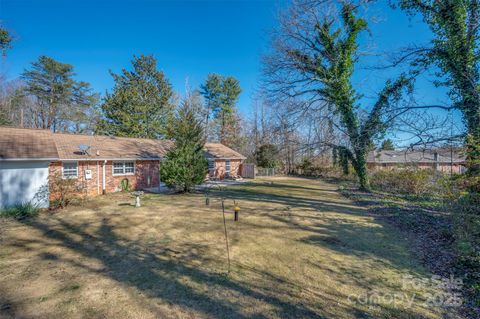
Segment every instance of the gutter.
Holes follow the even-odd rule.
[[[82,157],[76,158],[7,158],[9,159],[0,158],[0,161],[106,161],[104,160],[111,161],[116,161],[139,160],[163,160],[166,158],[163,156],[159,157],[151,158],[108,158],[96,157],[86,158]],[[206,159],[211,160],[246,160],[246,157],[206,157]],[[380,163],[379,161],[375,163]]]
[[[426,162],[418,161],[403,162],[389,161],[367,161],[367,164],[436,164],[434,163],[443,164],[449,164],[452,162],[448,161],[435,162],[433,161]],[[464,164],[467,162],[463,161],[453,161],[454,164]]]
[[[246,157],[206,157],[207,160],[246,160]]]
[[[165,157],[149,158],[102,158],[98,157],[100,158],[60,158],[55,160],[60,161],[131,161],[152,160],[163,160],[164,158]]]
[[[0,161],[57,161],[62,159],[56,158],[10,158],[4,159],[6,158],[0,158]]]

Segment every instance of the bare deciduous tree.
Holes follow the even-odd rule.
[[[396,79],[387,81],[383,89],[378,93],[376,102],[368,108],[361,108],[361,98],[355,89],[352,80],[355,65],[359,58],[359,36],[367,30],[367,21],[361,17],[360,13],[363,3],[355,3],[346,1],[298,0],[279,18],[280,26],[274,36],[272,52],[265,60],[266,84],[273,96],[280,100],[291,99],[302,99],[303,103],[296,103],[297,112],[314,116],[324,110],[328,111],[332,118],[331,123],[348,138],[348,143],[342,146],[356,171],[362,189],[368,189],[369,185],[366,167],[366,155],[373,138],[378,134],[382,134],[396,115],[391,113],[400,101],[405,90],[412,89],[412,80],[402,75]]]

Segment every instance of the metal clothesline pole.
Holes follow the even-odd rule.
[[[228,266],[228,270],[227,272],[229,275],[230,271],[230,262],[229,247],[227,230],[226,223],[225,212],[224,199],[222,195],[222,211],[224,228],[226,245],[227,252]]]

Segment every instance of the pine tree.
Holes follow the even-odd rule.
[[[168,121],[171,116],[173,108],[171,102],[173,94],[171,85],[165,77],[164,73],[157,69],[157,60],[152,56],[146,56],[142,55],[138,57],[135,56],[132,62],[133,70],[131,71],[124,69],[121,74],[112,74],[115,84],[113,92],[107,94],[103,104],[101,106],[101,110],[103,117],[99,122],[97,128],[97,133],[126,137],[159,138],[165,136]]]
[[[395,148],[392,140],[391,139],[387,139],[383,141],[379,149],[381,151],[382,151],[386,150],[391,151],[395,150]]]
[[[96,104],[97,99],[97,95],[92,93],[89,83],[74,80],[75,73],[72,65],[59,62],[47,56],[41,56],[36,62],[32,63],[31,69],[23,71],[22,78],[25,83],[24,94],[31,97],[35,100],[35,106],[32,111],[31,120],[34,127],[48,129],[55,131],[77,131],[77,128],[83,128],[86,124],[79,115],[83,115]]]
[[[5,57],[7,49],[11,48],[12,37],[11,37],[9,33],[5,28],[0,25],[0,52],[1,50],[3,54]],[[3,105],[0,104],[0,125],[10,125],[11,123],[6,112],[7,111],[3,109]],[[5,78],[1,77],[0,76],[0,81],[3,82]]]
[[[208,167],[203,150],[205,140],[202,122],[198,115],[198,106],[194,97],[188,97],[183,100],[176,116],[172,120],[169,126],[167,136],[175,142],[175,146],[167,153],[166,158],[161,164],[161,177],[168,187],[176,189],[183,192],[190,192],[195,186],[203,182],[208,171]]]
[[[255,155],[256,162],[258,166],[265,168],[274,168],[277,164],[277,160],[276,160],[278,153],[278,151],[275,145],[271,144],[263,144],[256,150]]]
[[[0,112],[0,126],[9,125],[11,124],[10,120],[7,118],[6,114],[5,114],[2,112]]]
[[[236,106],[241,90],[239,81],[233,77],[226,77],[216,74],[209,74],[205,84],[201,86],[201,92],[205,99],[206,103],[206,121],[205,126],[208,127],[210,115],[212,114],[218,127],[218,140],[224,144],[230,146],[235,138],[234,134],[239,118],[236,110]]]
[[[6,51],[11,48],[12,37],[6,29],[0,25],[0,50],[4,56],[6,55]]]

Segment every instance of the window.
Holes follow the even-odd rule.
[[[210,171],[214,171],[215,169],[215,162],[213,160],[209,160],[208,163],[208,170]]]
[[[116,175],[124,174],[124,163],[122,162],[114,162],[113,165],[113,174]]]
[[[78,163],[76,162],[63,162],[62,165],[62,177],[65,178],[77,178],[78,176]]]
[[[133,174],[134,172],[134,162],[124,162],[124,166],[125,174],[129,174],[129,173]]]
[[[230,160],[226,160],[225,163],[225,168],[226,174],[230,174],[231,167],[230,162]]]
[[[132,161],[128,162],[113,162],[113,175],[126,175],[133,174],[134,172],[134,162]]]

